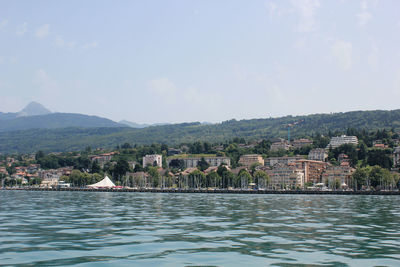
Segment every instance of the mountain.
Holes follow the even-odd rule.
[[[82,114],[66,113],[52,113],[42,105],[36,102],[32,102],[19,112],[15,113],[0,113],[0,132],[36,129],[49,129],[73,127],[89,128],[96,127],[127,127],[126,125],[118,123],[108,119],[95,116],[91,116]]]
[[[133,128],[144,128],[150,126],[149,124],[141,124],[133,122],[131,122],[126,120],[122,120],[118,122],[121,124],[123,124]]]
[[[125,125],[120,124],[108,119],[103,118],[95,116],[90,116],[81,114],[63,113],[53,113],[45,115],[31,116],[18,117],[11,119],[1,121],[0,128],[0,132],[9,131],[23,130],[36,129],[52,129],[56,128],[79,127],[85,128],[100,127],[124,127]]]
[[[118,122],[121,124],[124,124],[130,127],[135,128],[144,128],[152,126],[157,126],[170,125],[170,123],[163,123],[147,124],[141,124],[133,122],[131,122],[126,120],[122,120]]]
[[[358,111],[328,114],[316,114],[305,116],[289,116],[277,118],[242,120],[231,120],[216,124],[206,125],[197,122],[148,127],[140,129],[126,127],[84,128],[33,129],[8,132],[0,132],[0,153],[26,153],[40,150],[49,151],[68,151],[81,150],[88,146],[95,147],[111,148],[126,143],[141,144],[164,143],[174,145],[187,142],[202,141],[213,143],[227,141],[239,136],[249,140],[256,140],[262,138],[287,137],[288,125],[291,125],[291,138],[309,137],[316,133],[325,134],[331,133],[336,135],[346,133],[347,128],[374,130],[386,128],[400,131],[400,110],[385,111],[381,110],[374,111]],[[49,116],[54,114],[44,115]]]
[[[34,102],[30,102],[24,109],[19,112],[18,111],[18,116],[33,116],[50,114],[51,112],[51,111],[47,109],[42,105],[40,103]]]

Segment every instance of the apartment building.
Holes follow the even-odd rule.
[[[269,166],[272,167],[277,164],[282,164],[286,165],[290,163],[292,163],[298,160],[304,159],[302,156],[298,155],[291,157],[286,156],[282,157],[270,157],[265,159],[265,166]]]
[[[145,167],[149,165],[154,166],[162,167],[162,155],[154,154],[152,155],[145,155],[143,158],[143,167]]]
[[[328,144],[326,148],[329,149],[331,146],[333,149],[345,144],[349,144],[358,145],[358,138],[355,136],[351,136],[341,135],[343,136],[332,137],[329,144]]]
[[[298,169],[302,169],[304,173],[304,181],[305,183],[310,182],[314,184],[319,183],[320,183],[322,178],[322,174],[326,169],[328,165],[328,163],[319,161],[309,160],[304,159],[300,160],[296,160],[295,165]]]
[[[211,167],[215,166],[219,166],[222,164],[229,166],[231,165],[231,162],[229,157],[190,157],[186,158],[179,158],[180,161],[181,159],[184,163],[185,168],[196,168],[198,165],[199,161],[203,158]],[[167,160],[168,166],[170,165],[171,161],[175,159],[176,158],[170,158],[168,159]]]
[[[304,171],[298,168],[293,164],[288,165],[282,164],[277,164],[270,170],[266,171],[270,178],[270,187],[277,189],[283,188],[287,188],[304,187]]]
[[[322,148],[311,149],[308,155],[308,159],[311,160],[320,161],[325,162],[328,157],[328,153],[327,153],[326,149]]]
[[[257,163],[263,166],[264,166],[264,160],[261,155],[255,154],[249,154],[245,155],[242,155],[240,158],[238,163],[243,166],[248,167],[249,167],[254,164]]]

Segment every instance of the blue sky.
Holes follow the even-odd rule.
[[[6,1],[0,0],[0,112],[16,112],[32,101],[40,102],[52,111],[81,113],[106,117],[117,121],[123,119],[143,123],[203,121],[216,122],[232,119],[260,118],[317,113],[341,112],[353,110],[399,109],[400,91],[400,0],[353,0],[323,1],[319,0],[265,1],[206,1],[172,1],[168,0],[150,1]]]

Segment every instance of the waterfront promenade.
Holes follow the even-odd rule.
[[[100,188],[98,189],[88,188],[40,188],[30,187],[32,188],[3,188],[0,190],[43,191],[69,191],[92,192],[139,192],[162,193],[196,193],[219,194],[290,194],[319,195],[400,195],[400,190],[386,191],[347,191],[339,190],[335,191],[313,190],[256,190],[248,189],[250,190],[218,189],[168,189],[140,188],[141,189],[133,188]]]

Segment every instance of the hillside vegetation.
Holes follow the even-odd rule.
[[[99,117],[80,114],[66,113],[54,113],[42,115],[30,116],[12,117],[13,114],[15,115],[17,113],[3,113],[2,119],[0,119],[0,132],[9,131],[23,130],[34,129],[52,129],[56,128],[79,127],[85,128],[96,127],[120,127],[124,125],[122,125],[111,120]]]
[[[345,133],[348,128],[371,130],[382,129],[389,129],[400,130],[400,110],[384,111],[359,111],[329,114],[317,114],[305,116],[289,116],[278,118],[242,120],[241,121],[231,120],[216,124],[206,125],[198,123],[187,123],[148,127],[141,129],[135,129],[123,127],[81,128],[35,129],[0,133],[0,153],[26,153],[40,150],[49,151],[64,151],[81,150],[88,146],[95,148],[111,148],[124,143],[140,144],[163,143],[171,145],[197,141],[206,141],[215,143],[238,137],[250,140],[263,139],[277,137],[287,137],[288,124],[291,124],[291,137],[295,138],[311,136],[317,133],[331,135]]]

